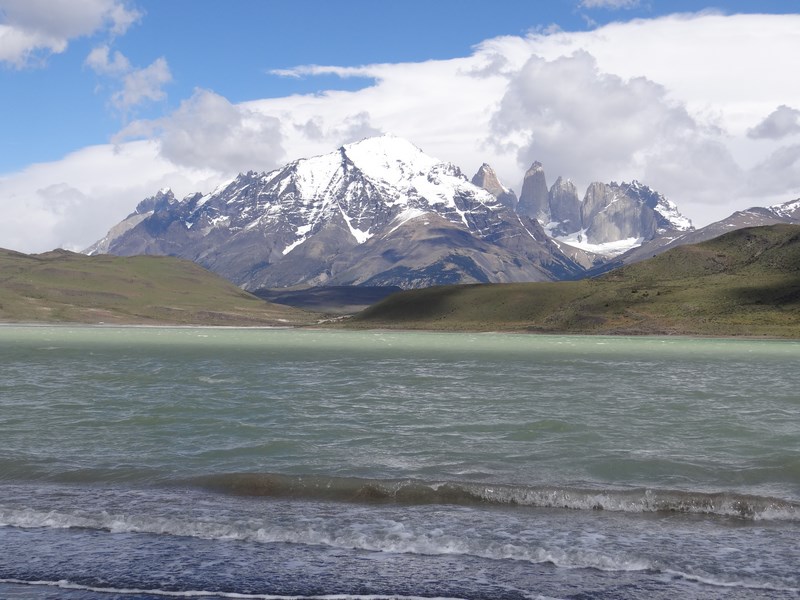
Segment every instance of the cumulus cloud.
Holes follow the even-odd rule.
[[[748,190],[752,196],[765,195],[785,195],[787,200],[797,197],[800,193],[800,144],[777,148],[768,158],[751,169],[748,175]]]
[[[128,59],[121,52],[115,51],[112,56],[109,45],[102,45],[93,49],[84,63],[98,74],[114,76],[121,76],[133,70]]]
[[[369,112],[363,111],[355,114],[346,116],[342,121],[337,121],[331,126],[327,126],[324,118],[318,115],[308,120],[304,123],[294,125],[295,130],[302,133],[309,139],[314,141],[329,140],[335,140],[340,145],[358,141],[370,137],[382,135],[384,131],[372,126]]]
[[[597,180],[602,181],[622,175],[629,177],[641,172],[654,160],[659,160],[665,146],[691,146],[698,135],[699,127],[682,105],[669,99],[663,87],[643,77],[626,79],[600,71],[594,58],[586,52],[579,51],[569,56],[549,61],[533,56],[511,80],[492,121],[490,139],[502,149],[516,151],[520,168],[527,168],[535,159],[546,163],[554,176],[560,174],[587,183]]]
[[[131,70],[123,76],[123,88],[112,95],[112,102],[115,107],[124,112],[146,101],[156,101],[167,97],[162,87],[172,81],[172,76],[166,60],[162,56],[145,68]]]
[[[118,135],[116,141],[121,142],[132,137],[154,137],[159,141],[161,156],[176,164],[194,168],[206,168],[229,174],[249,170],[263,170],[277,166],[284,153],[279,119],[231,103],[226,98],[208,90],[196,89],[191,98],[185,100],[175,112],[164,118],[152,121],[136,121]]]
[[[0,0],[0,60],[17,68],[23,68],[44,59],[50,54],[64,52],[72,39],[93,34],[100,31],[105,31],[112,35],[121,35],[143,15],[124,0],[83,0],[76,2],[69,0]]]
[[[665,87],[670,96],[684,103],[692,116],[704,120],[715,119],[718,125],[732,135],[742,135],[779,104],[800,97],[800,78],[785,76],[792,68],[792,59],[798,52],[797,29],[800,25],[800,15],[724,15],[712,13],[674,15],[653,19],[638,19],[627,22],[615,22],[592,31],[558,33],[553,35],[533,34],[527,37],[528,51],[549,60],[584,50],[594,56],[601,71],[627,78],[643,76]],[[495,44],[501,52],[506,44]]]
[[[800,133],[800,110],[795,109],[785,105],[781,105],[760,123],[756,126],[747,132],[748,137],[755,139],[780,139],[795,134]]]

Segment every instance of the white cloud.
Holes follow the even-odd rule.
[[[551,182],[559,175],[572,178],[580,187],[595,179],[606,181],[637,178],[666,194],[699,226],[725,216],[734,210],[786,200],[800,195],[791,171],[793,163],[779,170],[775,166],[780,147],[774,140],[748,138],[748,132],[779,106],[800,97],[800,78],[787,77],[800,50],[800,15],[724,15],[708,12],[613,23],[587,32],[538,31],[524,38],[509,36],[483,41],[470,57],[448,61],[347,67],[311,65],[280,71],[285,76],[336,75],[374,80],[362,90],[272,99],[248,103],[249,108],[281,119],[284,145],[289,158],[326,152],[348,140],[346,124],[363,112],[370,128],[406,137],[434,156],[457,163],[469,175],[484,161],[491,162],[506,185],[519,190],[527,160],[542,160]],[[774,178],[759,191],[757,172],[768,173]]]
[[[755,127],[751,129],[747,132],[748,137],[755,139],[760,139],[764,138],[773,139],[780,139],[784,137],[800,133],[800,110],[795,109],[785,105],[781,105],[760,123]]]
[[[159,156],[157,143],[150,141],[136,141],[121,146],[105,145],[89,147],[70,154],[58,161],[32,165],[17,173],[0,177],[0,208],[4,216],[0,223],[0,247],[26,252],[40,252],[59,247],[75,250],[82,250],[104,236],[108,229],[131,212],[139,201],[163,187],[172,187],[178,197],[193,192],[213,189],[220,181],[219,175],[207,170],[180,168]]]
[[[110,49],[108,45],[102,45],[93,49],[86,59],[85,64],[94,70],[98,74],[106,75],[121,76],[131,71],[132,67],[128,59],[120,51],[115,51],[112,56]]]
[[[197,89],[191,98],[183,102],[173,114],[155,121],[138,121],[126,128],[118,137],[118,141],[131,137],[155,137],[159,142],[160,152],[163,157],[175,164],[195,168],[208,168],[227,174],[250,170],[266,170],[276,166],[284,156],[280,124],[277,118],[259,113],[231,103],[223,97],[208,90]]]
[[[456,163],[467,171],[477,170],[485,157],[483,145],[491,115],[491,107],[501,95],[507,83],[503,76],[491,71],[488,57],[481,55],[460,59],[419,63],[371,65],[341,70],[342,74],[373,80],[372,84],[358,91],[331,91],[320,94],[269,99],[247,102],[246,107],[261,114],[275,116],[280,120],[286,157],[293,158],[330,152],[342,144],[381,132],[405,137],[433,156]],[[334,67],[315,66],[288,70],[299,76],[309,73],[332,74],[339,70]],[[475,71],[485,71],[480,77],[475,75]]]
[[[764,195],[784,194],[787,188],[795,190],[795,197],[800,196],[797,192],[800,191],[800,144],[777,148],[768,158],[751,169],[748,174],[748,189],[753,196]]]
[[[625,9],[629,9],[637,7],[640,3],[640,0],[581,0],[578,6],[585,8]]]
[[[642,76],[663,86],[671,97],[685,104],[690,114],[703,121],[712,121],[732,135],[742,135],[778,105],[789,103],[800,96],[800,79],[786,75],[793,71],[793,58],[799,53],[797,31],[800,26],[800,15],[738,15],[728,16],[712,13],[675,15],[651,20],[638,19],[627,22],[618,22],[587,32],[563,32],[550,35],[532,34],[527,41],[528,51],[550,61],[582,49],[596,58],[599,70],[627,79]]]
[[[128,59],[121,52],[116,51],[112,54],[108,45],[102,45],[93,49],[87,57],[84,64],[100,75],[110,78],[120,84],[121,88],[112,94],[111,101],[112,105],[122,113],[126,114],[135,107],[145,102],[163,100],[166,96],[163,87],[172,81],[172,75],[166,60],[162,56],[146,67],[138,69],[133,67]]]
[[[554,178],[558,175],[568,176],[584,185],[592,181],[606,181],[609,177],[630,178],[645,170],[650,162],[660,160],[664,147],[692,145],[698,136],[698,126],[681,104],[669,99],[663,87],[643,77],[625,80],[615,75],[600,72],[594,58],[583,50],[551,61],[534,56],[511,78],[506,92],[493,118],[490,139],[502,149],[516,151],[520,169],[525,169],[535,160],[541,160]]]
[[[380,65],[353,67],[330,66],[320,65],[303,65],[286,69],[275,69],[270,71],[270,74],[284,77],[299,78],[307,76],[328,75],[334,75],[342,78],[361,77],[373,78],[382,68],[389,65]]]
[[[766,205],[800,196],[792,166],[776,170],[765,165],[775,165],[778,140],[764,137],[757,140],[747,134],[777,106],[800,98],[800,80],[785,75],[792,70],[793,57],[800,53],[800,40],[795,33],[800,25],[800,15],[721,15],[712,12],[615,23],[587,32],[532,33],[527,39],[501,38],[483,43],[480,49],[506,58],[502,71],[509,80],[510,89],[532,55],[553,63],[582,51],[593,57],[599,77],[615,76],[622,87],[633,95],[633,82],[640,78],[660,87],[662,94],[653,96],[654,106],[637,109],[630,117],[614,121],[625,139],[633,141],[629,128],[640,126],[652,134],[658,122],[672,125],[660,134],[661,146],[643,138],[644,145],[630,155],[629,160],[608,172],[604,180],[636,177],[667,195],[700,226],[749,205]],[[579,145],[568,172],[553,173],[551,157],[561,157],[558,141],[554,136],[555,154],[542,145],[540,159],[552,178],[559,174],[574,177],[586,155]],[[585,135],[599,153],[604,151],[599,139],[614,128],[603,120],[585,123]],[[519,123],[519,137],[506,134],[520,148],[532,141],[525,136],[525,123]],[[666,117],[682,109],[689,120],[673,122]],[[654,125],[642,118],[649,110],[654,114]],[[620,149],[619,141],[610,136],[610,149]],[[570,82],[554,81],[549,85],[570,86]],[[595,154],[590,161],[605,161],[605,157]],[[547,92],[529,90],[533,97]],[[575,85],[576,93],[590,91]],[[764,173],[772,174],[768,185]]]
[[[133,70],[124,75],[122,89],[113,94],[112,101],[115,107],[124,112],[146,101],[156,101],[167,97],[162,87],[172,81],[172,76],[166,60],[161,56],[147,67]]]
[[[121,35],[133,24],[141,18],[141,13],[132,7],[124,0],[81,0],[77,2],[72,0],[0,0],[0,60],[21,69],[51,54],[64,52],[72,39],[93,34],[100,31],[106,31],[112,35]]]
[[[381,135],[385,132],[372,126],[370,114],[364,111],[356,114],[347,116],[341,121],[328,128],[320,116],[309,119],[305,124],[294,124],[295,130],[301,133],[309,139],[314,141],[329,140],[336,140],[335,145],[345,144],[362,140],[367,138]]]

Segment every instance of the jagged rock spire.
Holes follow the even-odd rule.
[[[516,209],[518,202],[516,195],[513,191],[504,187],[500,182],[495,172],[490,165],[484,162],[472,179],[471,182],[475,185],[482,188],[490,193],[496,198],[505,206],[513,210]]]
[[[540,162],[535,161],[525,174],[522,188],[517,209],[517,212],[525,216],[538,220],[543,224],[550,223],[549,196],[544,169]]]
[[[552,234],[559,235],[578,231],[582,228],[581,213],[581,205],[576,186],[570,180],[566,180],[559,176],[551,188],[548,195],[548,202],[552,221],[558,223]]]

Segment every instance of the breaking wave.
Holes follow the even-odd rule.
[[[751,520],[773,520],[800,521],[800,503],[775,498],[727,492],[710,493],[673,490],[640,489],[626,490],[600,490],[553,486],[529,486],[502,484],[496,485],[466,482],[427,482],[416,480],[391,480],[253,473],[204,476],[194,479],[192,483],[215,491],[238,495],[339,501],[361,503],[442,504],[471,505],[482,504],[642,513],[675,512],[734,517]]]
[[[438,556],[447,555],[471,556],[491,560],[513,560],[538,564],[547,563],[564,568],[591,568],[609,572],[650,570],[655,567],[647,560],[577,548],[569,549],[531,545],[523,540],[496,540],[476,538],[465,535],[407,528],[400,523],[366,529],[359,527],[342,527],[336,524],[278,524],[261,521],[237,522],[198,520],[176,517],[116,514],[106,512],[82,513],[28,509],[12,509],[0,507],[0,525],[24,528],[86,529],[114,533],[136,533],[199,538],[213,540],[230,540],[268,544],[281,543],[394,554]]]
[[[477,539],[470,535],[443,534],[439,532],[408,529],[401,524],[367,530],[362,527],[343,528],[336,524],[316,524],[286,525],[238,521],[234,523],[192,520],[187,518],[115,514],[102,511],[91,514],[27,509],[12,509],[0,507],[0,525],[22,528],[73,528],[116,533],[136,533],[270,544],[275,543],[321,546],[343,550],[434,556],[451,555],[469,556],[495,561],[508,560],[550,565],[566,569],[591,569],[608,572],[643,572],[658,573],[707,586],[798,593],[800,588],[755,580],[701,575],[639,557],[593,549],[545,547],[530,544],[524,540]],[[140,593],[172,597],[200,597],[207,596],[282,600],[289,597],[299,600],[380,600],[392,598],[408,600],[416,596],[352,595],[288,596],[269,594],[229,594],[213,591],[183,591],[144,589],[122,589],[87,586],[65,580],[45,581],[0,578],[0,582],[122,594]]]

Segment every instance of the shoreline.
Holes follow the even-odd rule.
[[[22,322],[0,321],[0,329],[14,327],[47,328],[126,329],[247,330],[280,331],[285,330],[347,332],[455,334],[471,334],[558,337],[632,338],[637,339],[653,338],[666,339],[699,339],[722,340],[766,341],[800,342],[800,337],[782,336],[774,336],[766,334],[730,334],[643,332],[604,331],[600,332],[572,331],[533,331],[522,329],[475,329],[471,328],[455,329],[418,328],[377,326],[373,327],[322,326],[318,324],[310,325],[295,324],[277,325],[225,325],[169,323],[92,323],[63,321],[59,322],[42,322],[28,321]]]

